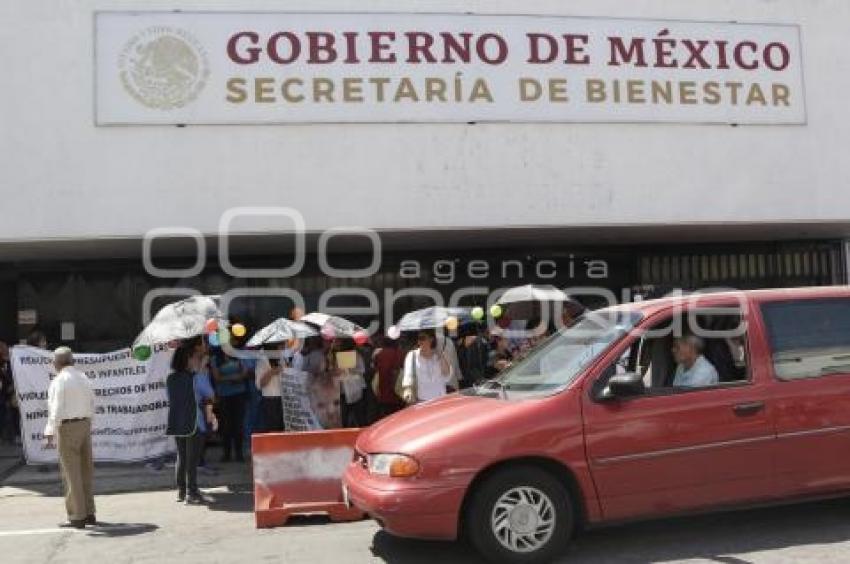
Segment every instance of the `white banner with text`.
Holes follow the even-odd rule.
[[[168,404],[165,380],[170,370],[171,351],[166,345],[156,347],[149,359],[142,361],[134,359],[129,349],[103,354],[74,354],[75,365],[89,377],[96,396],[94,419],[92,425],[93,454],[96,461],[126,462],[150,459],[175,451],[174,442],[165,435],[168,410]],[[24,451],[28,464],[57,463],[57,450],[46,448],[43,433],[48,413],[47,400],[50,381],[54,378],[53,355],[50,351],[27,346],[14,346],[11,352],[11,364],[20,408]]]

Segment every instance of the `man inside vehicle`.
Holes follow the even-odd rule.
[[[675,338],[672,350],[673,355],[677,365],[673,383],[673,387],[703,387],[716,385],[719,381],[719,376],[717,370],[702,354],[706,346],[702,338],[692,335]]]

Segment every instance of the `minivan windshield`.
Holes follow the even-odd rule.
[[[582,316],[571,326],[556,333],[536,348],[524,359],[512,365],[492,380],[468,390],[468,394],[512,398],[530,395],[549,395],[564,389],[587,367],[613,343],[629,332],[644,317],[640,312],[611,308],[590,312]]]

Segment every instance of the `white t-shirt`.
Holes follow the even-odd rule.
[[[255,370],[255,380],[257,388],[259,388],[263,397],[281,397],[281,380],[279,374],[273,374],[265,386],[261,386],[261,378],[264,373],[271,369],[271,365],[268,359],[261,355],[257,362]]]
[[[446,386],[452,379],[451,368],[447,374],[443,374],[440,358],[435,352],[429,359],[424,356],[416,349],[408,353],[405,359],[403,381],[403,387],[412,387],[414,378],[413,371],[413,363],[416,362],[416,382],[417,386],[416,393],[418,402],[428,401],[446,395]]]

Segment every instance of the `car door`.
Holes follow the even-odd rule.
[[[817,494],[850,489],[850,297],[843,298],[765,301],[759,304],[763,337],[758,345],[763,351],[763,363],[772,383],[769,396],[774,408],[774,422],[777,434],[777,483],[781,493],[788,496]]]
[[[756,373],[750,372],[744,381],[697,389],[649,389],[643,396],[603,401],[596,399],[592,388],[583,393],[583,411],[587,457],[605,519],[610,520],[672,513],[772,497],[776,493],[772,478],[775,438],[771,424],[767,382]],[[636,335],[613,354],[618,358],[641,337]],[[649,320],[643,325],[671,322],[669,313]],[[610,371],[602,368],[596,382],[596,389]]]

